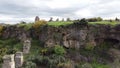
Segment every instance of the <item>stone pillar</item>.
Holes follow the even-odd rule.
[[[31,45],[31,41],[29,40],[25,40],[23,46],[23,52],[24,54],[28,54],[30,50]]]
[[[15,61],[15,68],[21,68],[23,64],[23,53],[21,52],[17,52],[15,55],[15,59],[14,57]]]
[[[40,20],[38,16],[35,17],[35,22],[38,22]]]
[[[2,68],[15,68],[14,55],[5,55],[3,58],[3,63]]]

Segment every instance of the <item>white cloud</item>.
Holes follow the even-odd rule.
[[[111,18],[120,17],[120,12],[119,14],[120,10],[119,8],[120,4],[119,5],[120,1],[120,0],[110,0],[112,1],[108,0],[0,0],[0,22],[18,22],[22,20],[27,21],[27,22],[30,21],[34,21],[34,17],[37,15],[41,17],[39,18],[47,19],[47,21],[50,17],[59,18],[64,18],[62,17],[67,18],[67,17],[74,18],[80,18],[87,17],[85,18],[92,17],[96,17],[100,16],[104,18]]]

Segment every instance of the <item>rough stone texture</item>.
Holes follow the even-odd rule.
[[[14,57],[14,55],[5,55],[3,58],[3,63],[2,68],[15,68]]]
[[[81,68],[93,68],[91,64],[87,63],[86,63],[82,65]]]
[[[31,41],[29,40],[25,40],[23,44],[23,52],[24,54],[28,54],[30,50],[31,45]]]
[[[77,24],[73,24],[71,25],[58,27],[46,26],[40,28],[39,32],[36,33],[34,29],[32,30],[31,31],[32,35],[30,36],[34,37],[38,37],[41,43],[42,42],[44,43],[46,47],[51,47],[55,45],[62,45],[66,47],[67,48],[74,48],[78,49],[83,47],[87,45],[88,44],[95,46],[99,45],[105,41],[106,39],[120,42],[120,29],[119,31],[120,26],[115,26],[113,27],[109,25],[92,25],[84,26]],[[117,45],[119,44],[116,42],[116,46]],[[109,42],[111,42],[110,40]],[[120,47],[119,45],[118,47]]]
[[[49,47],[51,47],[57,45],[62,45],[66,47],[67,48],[74,48],[78,49],[83,47],[88,44],[90,44],[94,46],[99,45],[105,41],[106,39],[109,40],[111,40],[115,42],[115,44],[113,44],[117,47],[115,48],[120,48],[120,25],[115,26],[113,27],[109,25],[90,25],[84,26],[77,24],[72,24],[72,25],[57,27],[48,26],[44,26],[40,27],[38,31],[37,31],[32,28],[30,30],[26,31],[22,28],[15,26],[9,26],[5,27],[5,28],[2,34],[2,38],[16,38],[22,40],[24,40],[20,38],[23,37],[21,38],[25,37],[23,38],[27,37],[26,38],[30,37],[34,38],[38,38],[40,42],[42,42],[44,46]],[[112,41],[108,41],[110,42]]]
[[[16,39],[20,40],[24,37],[23,36],[25,37],[23,38],[30,37],[30,35],[29,31],[26,31],[23,27],[19,27],[16,25],[12,26],[5,26],[2,33],[1,37],[4,39],[11,38],[16,38]]]
[[[111,56],[112,57],[115,59],[119,60],[120,62],[120,50],[116,49],[113,49],[113,48],[109,50],[109,53]]]
[[[19,68],[22,67],[23,63],[23,53],[21,52],[17,52],[15,55],[15,68]]]

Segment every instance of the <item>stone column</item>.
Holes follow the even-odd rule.
[[[21,52],[17,52],[15,55],[15,68],[21,68],[23,64],[23,53]]]
[[[15,54],[11,55],[5,55],[3,58],[3,63],[2,68],[15,68],[14,55]]]
[[[28,54],[30,50],[31,45],[31,41],[29,40],[25,40],[23,46],[23,52],[24,54]]]

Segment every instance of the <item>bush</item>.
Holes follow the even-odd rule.
[[[15,48],[14,48],[12,49],[8,49],[7,54],[14,54],[19,50]]]
[[[54,50],[55,54],[60,55],[62,55],[66,53],[65,49],[61,46],[60,45],[56,45],[54,48]]]
[[[83,25],[87,25],[88,23],[86,19],[84,18],[80,20],[75,20],[74,23],[76,24]]]
[[[73,64],[72,63],[68,61],[69,62],[61,63],[57,64],[57,68],[73,68]]]
[[[0,51],[0,56],[4,56],[6,54],[7,50],[7,48],[1,48]]]
[[[3,28],[2,24],[1,26],[0,24],[0,34],[2,32]]]
[[[33,28],[37,29],[38,28],[43,25],[46,25],[47,23],[47,21],[43,20],[39,20],[41,21],[37,21],[33,24]]]
[[[0,35],[1,35],[3,30],[3,26],[1,24],[0,26]]]
[[[36,68],[36,64],[30,61],[29,61],[25,63],[23,67],[26,68]]]
[[[100,17],[96,17],[94,18],[90,18],[86,20],[89,22],[95,22],[104,20]]]
[[[88,50],[93,50],[95,46],[90,42],[86,44],[85,49]]]
[[[43,49],[39,52],[43,55],[45,55],[48,51],[48,49],[46,48]]]

